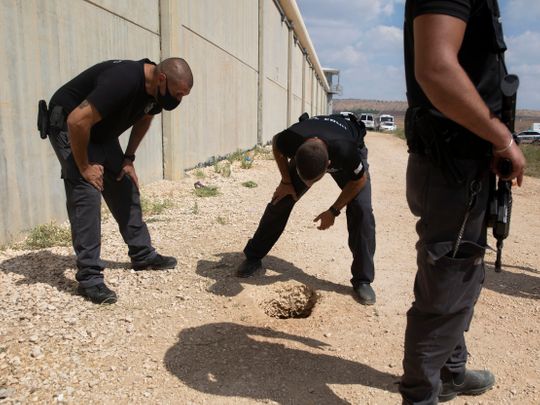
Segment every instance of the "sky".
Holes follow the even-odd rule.
[[[340,82],[343,87],[343,94],[336,98],[351,98],[385,100],[405,100],[405,82],[404,78],[402,29],[405,0],[296,0],[322,66],[340,69]],[[517,74],[521,80],[517,103],[519,108],[540,110],[540,0],[499,0],[503,22],[503,28],[507,45],[506,60],[509,72]]]

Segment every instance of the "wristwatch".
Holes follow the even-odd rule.
[[[333,206],[332,205],[329,209],[329,211],[335,216],[333,217],[338,217],[340,214],[342,212]]]
[[[135,160],[135,154],[124,154],[124,159],[130,160],[132,162],[136,161]]]

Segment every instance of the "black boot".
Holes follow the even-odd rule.
[[[245,278],[253,276],[256,271],[262,268],[262,264],[261,260],[257,260],[245,259],[239,266],[236,273],[237,277]]]
[[[135,271],[148,270],[159,270],[172,269],[176,267],[177,263],[176,258],[167,256],[163,256],[158,253],[155,257],[149,260],[141,262],[132,262],[132,267]]]
[[[376,301],[376,297],[375,293],[373,289],[369,283],[361,284],[353,288],[357,298],[360,303],[364,305],[373,305]]]
[[[467,370],[461,375],[455,375],[446,380],[443,379],[441,392],[439,395],[439,402],[444,402],[449,401],[460,395],[480,395],[492,388],[495,382],[495,378],[493,374],[486,370]]]
[[[94,303],[99,304],[112,304],[117,302],[117,296],[115,292],[111,290],[103,283],[88,287],[78,287],[78,293]]]

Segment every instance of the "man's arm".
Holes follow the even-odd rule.
[[[281,152],[277,146],[277,137],[281,135],[279,133],[273,137],[272,144],[272,148],[274,157],[282,178],[280,183],[276,189],[272,198],[272,203],[275,204],[288,195],[291,195],[296,202],[297,198],[296,192],[292,183],[289,171],[289,165],[288,158]]]
[[[133,125],[128,144],[125,151],[125,155],[134,155],[140,143],[146,134],[150,126],[154,116],[146,114],[142,117]],[[133,165],[133,160],[125,158],[123,162],[121,171],[117,177],[117,181],[120,181],[125,175],[129,176],[137,188],[139,188],[138,176]]]
[[[368,175],[367,171],[360,179],[356,180],[349,180],[344,187],[333,205],[332,205],[335,209],[340,210],[344,207],[351,201],[355,198],[365,185]]]
[[[140,143],[146,134],[150,126],[154,116],[147,114],[140,118],[133,126],[125,153],[127,155],[134,155]]]
[[[74,159],[81,174],[87,181],[99,190],[103,190],[103,166],[96,164],[91,164],[88,160],[88,144],[92,126],[101,120],[101,116],[95,107],[85,99],[80,105],[71,112],[67,118],[68,133],[69,135],[71,148]]]
[[[360,179],[356,180],[351,180],[346,183],[334,204],[331,206],[339,211],[357,196],[364,186],[367,180],[368,173],[365,173]],[[323,230],[327,229],[333,225],[335,220],[335,216],[329,209],[318,215],[314,220],[314,222],[321,221],[320,226],[319,224],[318,229]]]
[[[458,55],[464,36],[466,25],[464,21],[451,16],[439,14],[425,14],[414,19],[415,55],[415,77],[426,95],[437,109],[449,118],[491,143],[498,158],[506,158],[512,161],[513,171],[509,178],[517,178],[519,186],[522,181],[525,162],[522,152],[515,143],[511,144],[512,136],[509,130],[497,117],[492,114],[459,62]]]

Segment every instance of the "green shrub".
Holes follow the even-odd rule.
[[[206,186],[198,188],[194,189],[194,194],[199,197],[210,197],[217,196],[219,193],[218,188],[215,186]]]
[[[66,227],[60,226],[52,222],[48,224],[39,225],[32,229],[23,243],[23,248],[34,249],[39,249],[60,246],[71,246],[71,231]]]
[[[527,161],[527,165],[525,171],[526,175],[538,178],[540,178],[540,144],[522,144],[520,146],[524,154]]]
[[[252,181],[247,181],[242,183],[241,182],[242,186],[249,188],[254,188],[258,186],[257,183],[256,183]]]
[[[202,169],[198,169],[196,170],[195,170],[194,174],[196,178],[201,179],[205,178],[206,176],[203,170]]]
[[[168,199],[160,200],[153,200],[146,197],[141,197],[141,206],[143,215],[148,216],[159,215],[163,213],[167,209],[171,208],[173,205],[172,201]]]

